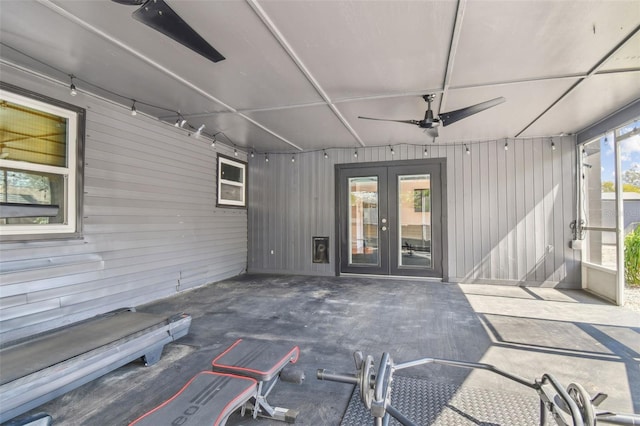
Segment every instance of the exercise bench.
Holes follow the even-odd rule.
[[[147,366],[153,365],[160,359],[164,346],[188,334],[192,316],[182,313],[170,316],[138,312],[132,307],[99,315],[89,319],[6,344],[0,347],[0,424],[8,421],[137,359],[142,359]]]
[[[300,383],[304,380],[304,373],[297,371],[282,371],[288,364],[297,362],[299,355],[299,348],[279,345],[271,342],[250,341],[239,339],[212,361],[212,371],[203,371],[197,374],[179,391],[171,398],[131,423],[136,426],[179,425],[208,425],[223,426],[231,414],[240,409],[243,416],[248,409],[254,418],[265,417],[294,424],[298,411],[271,406],[267,401],[267,397],[279,379],[289,382]]]

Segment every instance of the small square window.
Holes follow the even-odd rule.
[[[218,175],[217,206],[226,207],[235,207],[246,208],[246,195],[247,193],[246,178],[247,163],[218,154]]]

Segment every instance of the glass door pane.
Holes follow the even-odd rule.
[[[398,262],[398,266],[406,266],[432,268],[431,245],[432,238],[431,221],[431,181],[430,174],[417,174],[413,175],[398,175],[398,201]]]
[[[379,254],[379,237],[378,230],[379,200],[378,177],[373,175],[366,177],[352,177],[348,179],[349,198],[348,219],[349,224],[348,233],[348,246],[350,247],[348,261],[349,265],[378,265],[380,261]]]

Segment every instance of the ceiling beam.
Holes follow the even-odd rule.
[[[263,8],[258,4],[257,0],[246,0],[247,2],[281,46],[294,62],[299,69],[326,103],[326,104],[362,147],[366,146],[363,141],[347,120],[337,108],[320,84],[315,78],[274,23]]]
[[[636,99],[625,107],[606,117],[584,129],[577,132],[577,138],[576,143],[580,144],[601,136],[610,131],[640,117],[640,99]]]
[[[541,82],[557,81],[564,80],[577,80],[587,77],[587,73],[577,73],[564,75],[520,79],[456,86],[449,86],[448,91],[464,90],[469,89],[498,87],[512,85]],[[332,104],[336,104],[367,101],[399,98],[408,97],[420,97],[426,94],[436,94],[445,92],[443,88],[427,88],[416,91],[399,92],[377,95],[331,99]],[[204,113],[182,114],[185,118],[193,118],[210,116],[218,114],[231,113],[246,113],[265,112],[300,108],[325,106],[327,102],[321,101],[316,102],[300,103],[270,107],[239,109],[236,111],[208,112]],[[640,68],[630,68],[628,69],[621,69],[601,71],[596,72],[594,75],[616,74],[635,72],[640,72]],[[175,119],[179,116],[173,115],[158,117],[163,120]]]
[[[594,75],[596,75],[600,68],[631,39],[640,31],[640,25],[639,25],[633,30],[612,49],[599,60],[584,77],[581,78],[572,85],[557,99],[543,111],[532,121],[528,124],[513,137],[518,137],[528,129],[559,103],[564,99],[586,80]]]

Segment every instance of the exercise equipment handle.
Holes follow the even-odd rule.
[[[344,383],[351,384],[359,384],[359,379],[357,375],[352,373],[338,373],[331,371],[323,369],[317,369],[317,379]]]

